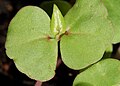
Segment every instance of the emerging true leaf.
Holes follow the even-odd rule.
[[[51,22],[51,30],[55,36],[58,35],[60,35],[65,32],[66,28],[65,30],[65,24],[64,19],[60,11],[56,5],[54,5],[53,10],[53,12]]]
[[[50,39],[50,37],[52,37],[50,29],[50,20],[47,14],[41,9],[37,7],[32,6],[28,6],[21,9],[12,20],[10,23],[8,30],[6,44],[6,52],[9,57],[14,60],[15,63],[17,68],[22,72],[26,74],[33,79],[37,80],[44,81],[51,79],[54,75],[55,74],[54,71],[56,67],[57,53],[57,41],[54,39]]]
[[[102,0],[76,0],[76,3],[66,15],[65,17],[65,21],[67,28],[67,35],[62,37],[61,40],[60,45],[62,58],[64,63],[69,67],[75,69],[79,69],[84,68],[96,62],[101,59],[107,47],[111,44],[113,32],[112,26],[110,22],[107,18],[107,11],[102,2],[100,1]]]
[[[113,43],[117,43],[120,42],[120,0],[102,0],[108,11],[109,18],[112,22],[114,29],[115,33],[114,34]]]
[[[120,71],[120,61],[113,59],[107,59],[103,60],[95,64],[83,72],[78,75],[75,79],[73,85],[74,86],[120,86],[120,73],[119,75]]]
[[[40,4],[40,6],[43,10],[44,8],[44,12],[45,10],[50,17],[51,17],[53,8],[53,4],[56,4],[60,10],[63,16],[67,13],[70,8],[72,7],[71,4],[64,0],[54,0],[50,1],[45,1]],[[49,10],[48,11],[48,9],[49,9]]]

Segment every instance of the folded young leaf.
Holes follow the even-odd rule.
[[[120,0],[102,0],[108,11],[108,13],[109,17],[107,17],[111,20],[115,31],[113,41],[114,44],[120,42]]]
[[[63,36],[63,38],[61,38],[60,46],[61,48],[61,53],[63,61],[68,67],[75,69],[80,69],[92,64],[96,62],[102,58],[103,54],[104,53],[106,48],[107,48],[109,44],[111,44],[112,39],[113,35],[113,29],[111,23],[107,18],[107,11],[103,4],[102,4],[101,0],[90,0],[92,1],[86,0],[77,0],[76,3],[67,14],[66,13],[65,20],[67,28],[67,36]],[[67,44],[66,42],[67,39]]]
[[[64,0],[53,0],[51,1],[45,1],[40,4],[40,7],[45,10],[50,17],[52,16],[53,6],[53,4],[56,4],[60,10],[63,16],[67,13],[70,8],[72,7],[71,4]],[[48,11],[48,9],[49,9],[49,10]]]
[[[119,75],[120,71],[120,61],[113,59],[106,59],[104,60],[103,60],[95,64],[83,72],[78,75],[75,79],[73,85],[74,86],[119,86],[120,84],[120,73]]]
[[[66,28],[65,27],[64,17],[62,15],[60,11],[56,5],[54,5],[53,10],[53,12],[50,25],[51,25],[51,29],[50,27],[52,33],[56,36],[58,35],[58,36],[64,33],[65,33]]]
[[[47,14],[41,9],[37,7],[32,6],[28,6],[23,8],[22,8],[12,20],[10,23],[8,30],[6,43],[5,48],[6,46],[6,52],[9,57],[14,60],[14,61],[16,65],[19,70],[27,75],[33,79],[42,81],[46,81],[50,79],[55,75],[54,71],[56,67],[57,55],[57,50],[58,52],[57,45],[57,41],[54,39],[50,39],[50,37],[52,37],[50,29],[50,20]]]

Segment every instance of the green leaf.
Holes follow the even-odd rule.
[[[75,69],[79,69],[84,68],[96,62],[101,59],[104,53],[106,48],[107,48],[109,44],[111,44],[113,32],[113,30],[112,26],[110,22],[107,18],[107,11],[106,9],[100,0],[90,0],[92,1],[86,0],[77,0],[76,3],[66,15],[65,17],[65,21],[67,28],[67,35],[62,37],[61,40],[60,45],[61,49],[61,53],[63,61],[68,67]]]
[[[60,11],[56,5],[54,5],[52,17],[51,22],[51,33],[52,31],[55,36],[58,35],[60,35],[64,33],[66,29],[65,28],[65,24],[64,19]]]
[[[113,45],[111,43],[107,48],[104,54],[103,59],[110,58],[112,55],[113,49]]]
[[[60,10],[63,16],[67,13],[70,8],[72,7],[68,2],[60,0],[55,0],[51,1],[44,1],[44,2],[40,4],[40,7],[45,10],[50,17],[51,17],[53,8],[53,4],[56,4]],[[48,9],[49,9],[49,10],[48,11]]]
[[[78,34],[80,35],[74,35],[64,36],[62,37],[61,46],[61,51],[62,51],[61,53],[63,62],[69,67],[75,69],[81,69],[86,67],[93,63],[94,63],[99,60],[100,60],[103,54],[104,54],[105,48],[104,44],[101,40],[97,39],[96,38],[97,35],[91,35],[87,34],[89,35],[84,34],[86,35],[82,34],[84,35]]]
[[[120,84],[120,61],[113,59],[107,59],[103,60],[95,64],[83,72],[78,75],[75,79],[73,85],[74,86],[119,86]]]
[[[120,4],[120,0],[102,0],[108,11],[109,17],[107,17],[111,20],[115,31],[113,41],[114,44],[120,42],[120,6],[119,8]]]
[[[52,37],[50,27],[50,20],[47,14],[41,9],[37,7],[33,6],[28,6],[23,8],[22,8],[12,20],[10,23],[7,35],[6,46],[6,52],[9,57],[14,60],[14,61],[16,65],[19,70],[27,75],[33,79],[42,81],[46,81],[50,79],[55,75],[54,71],[56,67],[57,53],[57,41],[54,39],[49,39]]]

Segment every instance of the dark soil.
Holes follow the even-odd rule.
[[[8,27],[10,21],[18,11],[21,8],[25,6],[30,5],[39,6],[41,2],[46,1],[50,1],[48,0],[0,0],[0,86],[34,86],[36,82],[36,81],[31,79],[24,74],[18,71],[14,64],[13,60],[9,59],[6,54],[5,51],[5,46],[6,34]],[[59,54],[58,63],[57,65],[56,74],[54,78],[52,80],[42,83],[42,86],[72,86],[73,81],[75,77],[79,72],[80,71],[77,71],[70,69],[64,65],[63,61],[62,63],[60,56],[61,58],[60,51]],[[118,48],[119,46],[119,44],[113,45],[114,47],[113,56],[115,56]],[[65,0],[67,1],[71,4],[74,5],[72,4],[76,1],[74,0]],[[117,59],[119,59],[118,57]]]

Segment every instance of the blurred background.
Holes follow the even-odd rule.
[[[6,54],[5,51],[5,45],[6,35],[9,23],[11,20],[20,9],[25,6],[31,5],[40,7],[44,9],[48,14],[51,18],[52,11],[52,7],[54,3],[57,4],[63,15],[65,15],[74,4],[75,2],[75,0],[64,0],[66,2],[58,2],[63,0],[30,0],[0,0],[0,86],[34,86],[36,82],[36,81],[31,79],[24,74],[18,71],[14,64],[13,60],[9,59]],[[57,65],[56,74],[55,76],[52,80],[42,83],[39,81],[37,82],[36,86],[72,86],[72,83],[75,77],[79,72],[80,71],[77,71],[70,69],[65,66],[61,60],[60,56],[60,52],[59,55],[59,57]],[[119,50],[120,52],[119,44],[115,44],[113,49],[112,56],[114,56],[118,59],[120,59],[120,57]]]

